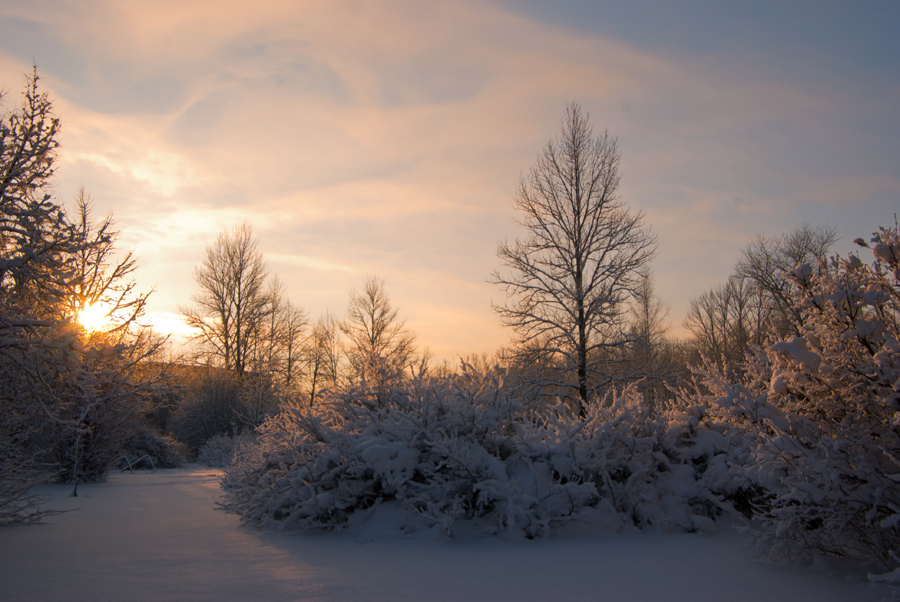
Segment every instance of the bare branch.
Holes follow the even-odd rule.
[[[601,365],[609,359],[609,351],[628,342],[626,329],[627,303],[641,283],[640,272],[651,262],[656,250],[656,239],[643,224],[644,214],[630,212],[618,195],[620,155],[616,140],[606,132],[595,138],[587,114],[575,103],[568,106],[558,138],[548,143],[530,171],[517,187],[514,204],[520,215],[517,220],[527,233],[524,238],[498,244],[498,255],[507,272],[495,271],[490,280],[508,293],[508,303],[494,307],[503,321],[518,334],[518,348],[527,348],[539,341],[549,360],[562,367],[568,377],[554,379],[575,390],[582,403],[586,403],[592,386],[588,375],[602,375]]]

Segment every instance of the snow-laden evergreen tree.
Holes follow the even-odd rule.
[[[0,115],[0,525],[38,519],[37,499],[29,493],[31,486],[45,478],[48,472],[39,457],[40,450],[35,444],[44,416],[42,404],[31,399],[35,383],[42,375],[33,366],[34,351],[52,329],[52,322],[46,318],[60,302],[59,286],[65,275],[61,259],[65,252],[76,247],[74,233],[65,221],[64,212],[43,192],[53,172],[53,161],[58,143],[59,120],[53,115],[49,98],[38,89],[36,72],[27,80],[21,107]],[[45,302],[35,307],[35,299],[41,299]],[[66,340],[53,336],[59,343]]]
[[[26,310],[34,317],[43,318],[56,312],[63,299],[63,287],[72,279],[64,260],[66,255],[79,249],[79,240],[73,227],[68,223],[61,207],[53,202],[47,188],[54,172],[54,163],[58,146],[59,120],[53,113],[51,100],[38,87],[39,78],[36,71],[27,79],[21,106],[0,116],[0,299],[6,312],[20,313]]]

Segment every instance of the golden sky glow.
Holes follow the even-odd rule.
[[[704,2],[550,3],[501,1],[211,2],[192,0],[146,2],[10,0],[0,10],[0,82],[13,102],[34,60],[65,124],[55,194],[69,202],[83,184],[100,212],[114,211],[124,248],[135,250],[141,266],[137,277],[151,295],[149,316],[163,328],[176,329],[173,317],[194,291],[193,269],[217,233],[247,218],[254,227],[272,271],[284,281],[291,300],[315,317],[327,310],[342,317],[350,290],[361,286],[369,274],[378,275],[422,342],[440,358],[493,350],[507,339],[490,307],[503,293],[487,284],[498,240],[515,235],[511,198],[517,180],[556,131],[566,103],[575,99],[591,113],[596,128],[620,137],[623,198],[644,213],[660,240],[660,256],[654,265],[659,291],[671,305],[673,323],[679,325],[690,297],[725,279],[742,245],[756,232],[777,234],[803,222],[835,224],[846,241],[868,234],[897,211],[900,187],[896,139],[900,139],[897,10],[861,12],[847,4],[792,2],[756,9]]]

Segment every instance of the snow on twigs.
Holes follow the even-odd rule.
[[[406,528],[435,528],[450,534],[464,523],[490,533],[510,532],[530,538],[544,536],[570,521],[604,517],[603,523],[617,529],[627,524],[678,531],[713,529],[712,518],[723,512],[718,499],[699,486],[697,476],[713,464],[707,459],[728,444],[724,436],[698,437],[697,420],[692,414],[651,411],[633,389],[611,396],[582,419],[561,405],[535,413],[508,396],[496,372],[480,373],[468,368],[459,376],[412,380],[384,394],[363,385],[338,393],[314,408],[287,408],[260,429],[259,444],[226,468],[223,485],[227,495],[223,506],[254,525],[307,529],[340,527],[355,515],[389,500],[399,502],[410,517]]]
[[[872,264],[835,258],[815,272],[802,265],[787,275],[797,286],[789,300],[801,319],[796,326],[799,335],[758,348],[745,362],[743,377],[736,382],[714,367],[696,371],[701,381],[693,396],[710,408],[710,415],[740,435],[744,452],[730,455],[730,472],[742,493],[731,496],[746,501],[757,551],[777,560],[811,560],[816,553],[863,561],[883,576],[881,580],[897,580],[900,544],[900,338],[900,255],[890,250],[900,248],[900,233],[896,227],[875,233]]]

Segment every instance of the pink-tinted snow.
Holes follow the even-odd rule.
[[[79,487],[79,498],[69,497],[69,487],[47,486],[42,489],[55,497],[49,507],[80,510],[48,518],[43,525],[0,530],[0,600],[75,601],[207,600],[212,601],[481,601],[591,600],[596,601],[842,601],[864,602],[891,599],[886,586],[864,582],[864,575],[839,572],[824,564],[810,568],[771,566],[757,563],[741,544],[741,535],[726,530],[715,535],[638,533],[593,535],[577,534],[536,541],[507,541],[502,539],[467,537],[454,540],[423,534],[404,539],[395,529],[396,517],[388,508],[364,525],[341,534],[299,534],[243,527],[235,516],[213,509],[219,495],[218,471],[194,466],[175,470],[110,475],[108,483]]]

